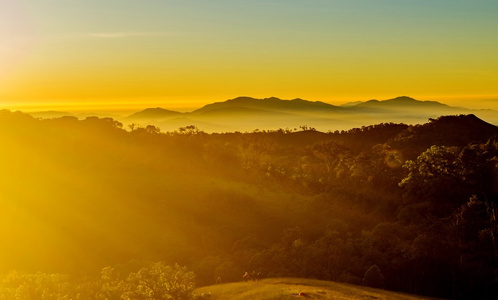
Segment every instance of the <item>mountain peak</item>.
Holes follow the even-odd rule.
[[[419,105],[432,106],[445,107],[449,107],[448,105],[435,101],[419,100],[406,96],[400,96],[395,98],[387,100],[381,101],[381,102],[394,104],[401,105]]]
[[[285,100],[275,97],[259,99],[244,96],[220,102],[209,104],[195,111],[197,113],[203,113],[209,111],[228,108],[251,109],[274,111],[279,111],[283,112],[288,111],[319,111],[336,110],[339,108],[333,105],[318,101],[310,101],[299,98],[297,98],[290,100]]]
[[[357,104],[350,107],[363,108],[376,108],[381,109],[396,108],[398,109],[403,107],[424,108],[428,108],[451,109],[448,105],[435,101],[425,101],[417,100],[413,98],[406,96],[400,96],[392,99],[382,100],[371,100]]]
[[[179,112],[165,109],[158,107],[154,108],[148,108],[141,111],[135,113],[127,117],[127,119],[139,119],[158,118],[170,117],[172,116],[182,114]]]
[[[403,100],[403,99],[408,100],[416,100],[413,98],[408,96],[402,95],[404,96],[399,96],[394,98],[394,99]]]
[[[407,96],[401,96],[391,99],[391,101],[398,101],[396,102],[403,101],[408,102],[419,101],[415,99]]]

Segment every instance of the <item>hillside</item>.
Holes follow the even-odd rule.
[[[255,270],[267,278],[291,277],[320,279],[361,285],[372,268],[377,268],[386,289],[440,297],[451,297],[456,291],[464,297],[492,294],[496,270],[493,237],[498,234],[498,226],[491,207],[498,204],[497,177],[498,144],[496,127],[471,115],[442,117],[421,125],[385,123],[326,133],[304,126],[298,130],[261,130],[252,132],[206,133],[192,126],[165,133],[153,126],[126,128],[114,119],[91,117],[81,120],[74,117],[38,119],[19,112],[0,111],[0,138],[6,147],[0,148],[0,207],[5,214],[0,220],[0,235],[7,246],[0,251],[0,273],[16,270],[35,273],[97,274],[106,266],[113,266],[124,273],[137,271],[136,267],[152,261],[183,265],[194,272],[197,286],[211,285],[219,275],[226,282],[237,282],[246,270]]]
[[[210,300],[246,300],[299,299],[326,299],[349,300],[359,299],[400,300],[429,300],[430,298],[393,292],[365,287],[338,283],[327,281],[291,278],[273,278],[264,280],[257,282],[253,281],[214,285],[196,289],[194,292],[200,295],[210,293]]]
[[[414,126],[409,129],[402,132],[388,143],[393,147],[402,150],[407,154],[412,153],[408,157],[412,158],[423,150],[428,148],[432,145],[456,146],[461,147],[467,145],[470,140],[477,142],[481,142],[486,141],[489,137],[498,135],[498,127],[488,123],[480,119],[471,113],[470,115],[446,116],[436,119],[430,119],[429,123]]]

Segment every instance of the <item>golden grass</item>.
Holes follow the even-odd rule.
[[[263,280],[259,282],[241,282],[224,284],[202,287],[195,290],[196,294],[211,293],[211,300],[220,300],[229,299],[233,300],[242,299],[253,299],[257,300],[274,299],[327,299],[344,300],[348,299],[393,300],[410,300],[435,299],[423,297],[364,287],[326,281],[315,280],[294,278],[273,278]]]

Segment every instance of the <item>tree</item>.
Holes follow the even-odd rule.
[[[495,275],[498,271],[498,255],[496,242],[497,226],[496,211],[494,205],[490,202],[481,200],[474,194],[466,204],[461,206],[454,214],[453,229],[456,237],[455,246],[457,253],[456,264],[458,272],[456,273],[458,288],[462,293],[470,295],[475,292],[477,286],[480,286],[479,290],[484,290],[485,286],[497,285],[497,280]]]
[[[178,129],[178,131],[180,134],[189,135],[195,135],[204,133],[204,132],[200,130],[197,126],[193,125],[187,125],[189,126],[182,127]]]
[[[443,146],[438,146],[434,145],[417,157],[416,161],[407,160],[403,167],[409,171],[408,176],[403,179],[398,186],[405,188],[409,196],[414,196],[420,199],[428,198],[433,199],[438,199],[438,201],[459,199],[465,201],[465,194],[461,194],[461,189],[464,185],[463,169],[455,149],[450,148]]]
[[[102,270],[101,283],[101,291],[98,296],[103,299],[163,299],[186,300],[193,299],[195,286],[194,280],[195,274],[187,269],[176,264],[172,267],[159,262],[143,268],[135,273],[130,273],[127,278],[124,278],[111,267],[107,267]]]
[[[498,190],[496,188],[498,173],[498,142],[496,138],[492,138],[485,143],[479,144],[471,144],[465,147],[460,153],[459,158],[465,170],[464,176],[468,186],[472,188],[472,194],[477,194],[491,201],[497,201],[498,194]]]
[[[362,283],[367,286],[377,288],[384,288],[385,284],[384,281],[384,277],[380,269],[377,265],[374,264],[366,271],[364,276],[362,280]]]
[[[146,132],[150,134],[158,134],[160,133],[160,129],[157,127],[153,125],[147,125],[145,129]]]

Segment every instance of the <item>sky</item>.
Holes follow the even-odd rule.
[[[170,109],[196,107],[241,96],[261,98],[274,96],[284,99],[298,98],[335,104],[373,99],[387,99],[405,95],[422,100],[438,100],[444,103],[470,107],[498,107],[498,0],[488,0],[209,0],[0,0],[0,107],[110,107],[129,109],[154,105]]]

